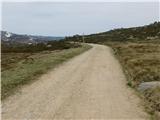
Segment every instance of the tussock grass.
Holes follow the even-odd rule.
[[[53,68],[57,65],[79,54],[87,50],[92,47],[87,45],[83,45],[80,47],[76,48],[72,48],[64,50],[48,51],[37,53],[34,54],[29,56],[31,59],[21,59],[16,63],[15,64],[13,68],[13,66],[9,69],[5,69],[5,70],[1,72],[1,87],[2,99],[3,99],[10,95],[14,93],[16,89],[27,83],[29,83],[33,80],[34,80],[40,75],[47,72],[49,69]],[[25,58],[24,56],[21,57]],[[9,52],[8,54],[10,54]],[[9,56],[8,58],[10,58]]]
[[[105,43],[113,48],[115,53],[121,64],[128,79],[128,85],[136,89],[139,84],[143,82],[158,81],[160,81],[160,41],[158,40],[149,41],[145,40],[144,41],[140,40],[142,41],[123,42],[109,42]],[[149,113],[153,115],[157,112],[160,112],[160,88],[154,88],[156,89],[151,89],[144,92],[142,95],[143,96],[146,109]],[[156,116],[155,119],[157,119]]]
[[[128,75],[133,81],[133,86],[135,86],[135,87],[141,83],[142,82],[156,81],[160,81],[160,44],[154,43],[155,42],[151,43],[143,42],[145,43],[127,42],[115,42],[108,44],[114,49],[116,53],[115,53],[118,57],[122,65],[125,69]]]
[[[152,114],[155,114],[153,113],[157,111],[154,110],[160,111],[160,88],[158,87],[156,88],[154,88],[144,91],[144,97],[148,99],[149,100],[145,102],[147,103],[145,103],[147,108],[149,108],[147,109],[151,111],[148,111]]]

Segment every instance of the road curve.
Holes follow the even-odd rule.
[[[142,119],[147,120],[148,116],[141,107],[139,102],[139,98],[135,95],[131,89],[126,86],[126,80],[121,68],[118,62],[115,58],[110,48],[102,45],[93,45],[92,44],[93,48],[82,54],[74,58],[69,61],[64,63],[55,69],[42,76],[36,81],[29,85],[24,86],[18,93],[9,97],[2,102],[2,119],[20,120],[27,119],[35,120],[40,119],[42,120],[65,119],[124,119],[130,120],[133,119],[140,120]]]

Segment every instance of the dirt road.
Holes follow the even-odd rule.
[[[29,119],[41,119],[43,120],[64,119],[121,119],[133,120],[147,119],[147,116],[140,106],[138,97],[134,94],[132,90],[126,86],[126,81],[124,75],[118,62],[113,55],[112,50],[106,46],[98,45],[93,45],[93,48],[86,52],[72,59],[68,62],[64,63],[55,69],[49,72],[41,77],[33,83],[29,85],[24,86],[19,93],[9,97],[3,101],[2,108],[2,119],[14,119],[18,120]]]

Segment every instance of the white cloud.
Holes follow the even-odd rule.
[[[120,27],[128,27],[149,24],[157,20],[159,16],[158,13],[158,7],[157,3],[151,2],[153,3],[142,2],[144,3],[135,3],[137,2],[131,3],[126,2],[120,3],[81,3],[50,3],[46,2],[44,3],[34,2],[29,3],[3,3],[3,16],[2,14],[3,21],[3,29],[11,32],[22,33],[32,34],[51,35],[69,35],[85,33],[87,34],[92,33],[104,31],[115,28]]]

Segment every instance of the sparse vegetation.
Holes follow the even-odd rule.
[[[3,71],[9,69],[10,69],[16,66],[17,62],[21,61],[22,60],[26,59],[30,56],[34,54],[35,53],[15,53],[11,52],[13,53],[1,53],[1,71]]]
[[[2,69],[3,71],[1,73],[1,90],[2,96],[1,94],[2,99],[12,94],[18,88],[25,84],[30,82],[31,80],[35,80],[37,77],[38,76],[44,73],[50,69],[55,67],[57,65],[77,55],[89,49],[91,47],[87,45],[75,45],[78,47],[74,47],[69,49],[64,49],[51,51],[44,51],[36,53],[13,53],[3,53],[2,56]]]
[[[6,42],[8,43],[2,42],[1,47],[1,52],[4,53],[14,52],[15,53],[34,53],[46,50],[59,50],[73,48],[81,46],[79,44],[75,44],[62,40],[60,41],[52,41],[44,42],[43,44],[43,42],[35,44],[24,44],[14,43]]]
[[[7,69],[11,69],[9,68],[15,67],[16,63],[20,61],[21,60],[25,59],[27,61],[31,60],[30,56],[39,52],[44,51],[46,51],[61,50],[65,49],[81,47],[81,45],[76,43],[70,43],[63,40],[59,41],[47,41],[43,43],[31,44],[12,43],[8,42],[2,42],[1,47],[1,52],[2,52],[1,56],[2,62],[1,60],[2,71],[6,70]]]
[[[156,81],[160,81],[160,59],[159,52],[160,54],[160,41],[154,41],[150,42],[142,41],[140,42],[109,42],[105,44],[112,46],[111,47],[115,50],[115,54],[117,54],[120,61],[125,68],[129,72],[127,73],[132,79],[132,86],[135,87],[141,83],[141,82]]]
[[[160,40],[145,41],[144,39],[144,41],[130,42],[107,42],[106,44],[110,46],[114,49],[115,53],[118,57],[118,58],[124,69],[124,71],[128,79],[127,78],[129,87],[137,88],[140,83],[145,82],[156,81],[160,81]],[[153,115],[157,112],[160,112],[160,88],[156,88],[154,89],[150,89],[143,92],[143,96],[145,103],[146,110],[151,114]]]
[[[106,42],[107,41],[117,41],[121,42],[132,41],[138,41],[145,40],[149,41],[153,39],[157,39],[160,38],[160,22],[155,22],[155,23],[148,25],[139,27],[127,28],[123,28],[115,29],[105,32],[95,34],[87,35],[84,36],[85,40],[85,42],[90,43],[95,43],[102,44]],[[67,40],[76,41],[82,42],[82,36],[78,35],[75,35],[75,36],[67,38]]]
[[[160,110],[160,89],[158,86],[157,88],[149,89],[144,92],[144,98],[148,100],[145,102],[145,107],[146,105],[147,110],[150,110],[147,112],[151,112],[149,113],[156,116],[155,112],[156,113],[158,113]]]

